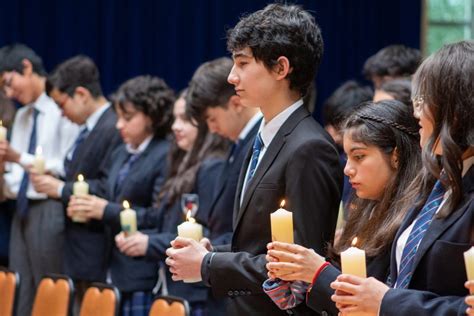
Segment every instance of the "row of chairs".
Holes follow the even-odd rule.
[[[39,284],[35,298],[32,311],[32,316],[66,316],[72,314],[72,307],[74,288],[72,280],[68,276],[51,274],[44,277]],[[95,283],[87,289],[80,307],[80,316],[91,316],[95,315],[110,316],[119,316],[120,294],[116,287],[107,284]],[[0,266],[0,316],[10,316],[15,315],[15,305],[20,283],[20,274]],[[180,298],[169,296],[162,296],[155,299],[150,311],[149,316],[189,316],[190,312],[189,305],[186,300]]]

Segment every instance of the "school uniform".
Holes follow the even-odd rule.
[[[157,280],[158,263],[148,261],[143,258],[137,258],[129,257],[121,253],[116,246],[113,237],[121,231],[120,218],[120,213],[123,209],[122,202],[126,199],[130,204],[137,212],[140,217],[144,212],[148,212],[155,203],[166,175],[166,159],[170,143],[166,140],[149,137],[136,149],[132,149],[129,145],[123,145],[117,148],[113,154],[108,176],[106,197],[109,202],[104,210],[103,221],[111,231],[112,240],[111,255],[109,266],[112,283],[119,289],[122,295],[121,315],[147,315],[152,302],[152,296],[151,292]]]
[[[396,236],[391,253],[390,285],[395,286],[384,295],[380,309],[380,315],[401,315],[410,314],[423,316],[427,315],[464,315],[467,305],[463,302],[469,291],[464,286],[466,275],[463,253],[474,244],[474,156],[464,161],[462,184],[462,190],[463,194],[461,200],[448,217],[444,218],[438,218],[434,216],[418,246],[413,258],[412,274],[405,288],[399,288],[403,283],[402,279],[403,250],[409,243],[411,230],[414,226],[421,209],[412,209],[405,218]]]

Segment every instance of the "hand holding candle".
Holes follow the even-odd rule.
[[[366,269],[366,262],[365,251],[354,246],[357,244],[357,237],[355,237],[352,243],[352,247],[351,247],[344,251],[340,253],[341,259],[342,274],[348,274],[358,276],[363,278],[367,278]]]
[[[124,233],[125,237],[129,236],[133,234],[137,231],[137,222],[136,211],[130,208],[130,206],[129,202],[125,200],[123,203],[124,210],[120,213],[120,218],[122,230]]]
[[[45,173],[45,160],[42,154],[42,147],[40,146],[39,145],[36,149],[35,156],[33,164],[34,171],[38,174],[40,174],[40,175]]]
[[[192,216],[191,218],[191,210],[189,210],[186,217],[186,221],[181,224],[177,228],[179,237],[191,238],[198,242],[203,238],[203,229],[202,225],[198,224]],[[201,277],[193,279],[183,279],[183,283],[193,283],[201,281]]]
[[[293,228],[293,218],[292,213],[283,208],[285,204],[285,200],[282,201],[278,210],[270,214],[271,223],[272,241],[277,241],[289,243],[294,243]]]
[[[84,181],[84,178],[82,174],[78,174],[78,181],[76,181],[73,185],[73,195],[79,196],[84,195],[88,195],[89,193],[89,187],[88,183]],[[79,214],[76,213],[72,218],[72,221],[75,222],[83,223],[87,221],[87,219]]]

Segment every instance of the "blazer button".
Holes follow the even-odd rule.
[[[247,291],[246,294],[246,295],[250,296],[251,295],[251,291]]]
[[[228,294],[228,296],[232,297],[233,295],[233,291],[231,290],[229,290],[227,294]]]
[[[236,290],[233,292],[234,296],[239,296],[239,292],[240,291]]]
[[[328,312],[326,311],[322,311],[321,314],[321,316],[329,316]]]
[[[239,294],[242,296],[246,295],[246,292],[242,290],[241,290]]]

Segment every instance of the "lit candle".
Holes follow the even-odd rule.
[[[277,241],[289,243],[294,243],[293,228],[293,218],[292,213],[283,208],[285,204],[285,200],[282,201],[278,210],[270,214],[271,219],[271,223],[272,241]]]
[[[341,259],[342,274],[348,274],[357,276],[365,278],[367,277],[366,272],[366,262],[365,251],[356,247],[355,246],[357,242],[357,236],[352,242],[352,247],[351,247],[344,251],[340,253]]]
[[[199,242],[203,237],[203,229],[202,225],[198,224],[192,216],[191,218],[191,211],[188,211],[186,219],[186,221],[181,224],[177,227],[179,237],[191,238]]]
[[[196,223],[195,219],[191,215],[191,210],[189,210],[186,217],[186,221],[181,224],[177,226],[178,234],[179,237],[190,238],[195,240],[199,242],[203,237],[203,228],[201,224]],[[192,283],[199,282],[203,279],[200,277],[193,279],[184,279],[183,282],[186,283]]]
[[[3,123],[0,119],[0,141],[5,141],[7,138],[7,130],[3,125]]]
[[[466,265],[467,279],[470,281],[474,280],[474,246],[464,253],[465,265]],[[474,292],[471,291],[471,294],[474,294]]]
[[[120,219],[122,231],[124,232],[125,237],[126,237],[133,234],[137,231],[137,220],[136,211],[132,209],[130,209],[130,205],[128,201],[125,200],[123,203],[124,210],[120,212]]]
[[[84,178],[82,174],[78,174],[78,181],[76,181],[73,185],[73,193],[75,196],[88,195],[89,191],[89,187],[88,183],[84,181]],[[75,222],[83,223],[87,221],[87,218],[85,217],[81,214],[83,212],[76,212],[72,217],[72,221]]]
[[[35,156],[33,164],[34,169],[37,174],[44,174],[45,172],[45,160],[42,154],[42,147],[40,146],[39,145],[36,149]]]

